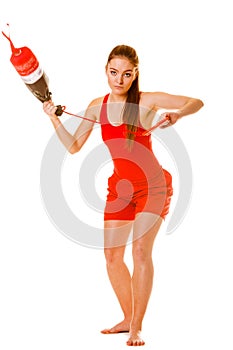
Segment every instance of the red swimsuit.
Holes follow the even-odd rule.
[[[170,174],[160,166],[153,152],[152,148],[151,135],[145,136],[139,134],[146,130],[139,126],[131,150],[127,149],[126,129],[126,125],[122,124],[118,126],[114,126],[109,122],[107,114],[107,104],[109,94],[104,97],[100,117],[102,137],[111,154],[114,166],[114,172],[108,181],[108,192],[104,216],[104,220],[134,220],[136,214],[143,211],[157,214],[164,218],[168,214],[172,193],[172,178]]]

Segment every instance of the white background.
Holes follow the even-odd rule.
[[[232,107],[232,19],[229,1],[175,1],[171,0],[151,1],[122,1],[112,2],[104,0],[79,2],[70,0],[51,3],[43,0],[39,2],[10,0],[0,6],[0,19],[3,30],[6,22],[10,23],[11,36],[16,46],[29,46],[36,55],[49,77],[55,103],[65,104],[70,112],[82,111],[92,99],[108,92],[104,68],[108,54],[115,45],[124,43],[132,46],[137,50],[140,60],[140,88],[144,91],[162,91],[201,98],[206,104],[201,111],[180,121],[176,126],[176,130],[184,142],[192,163],[194,180],[193,196],[189,210],[183,222],[173,234],[166,235],[165,225],[157,238],[154,251],[155,273],[154,288],[144,323],[145,349],[169,350],[174,349],[216,349],[233,350],[232,331],[233,312],[232,297],[232,178]],[[43,112],[41,103],[27,90],[9,61],[10,55],[9,42],[2,36],[0,40],[1,156],[0,189],[1,215],[0,256],[0,346],[1,350],[74,349],[114,349],[125,348],[126,335],[102,336],[99,331],[120,321],[122,316],[107,277],[103,251],[82,246],[73,242],[60,233],[49,219],[42,203],[40,189],[40,166],[44,150],[53,133],[52,125]],[[75,206],[74,170],[80,166],[79,154],[68,158],[64,168],[63,186],[68,199]],[[158,158],[163,165],[170,162],[162,151]],[[95,132],[88,141],[86,152],[98,136]],[[126,254],[131,267],[130,250]]]

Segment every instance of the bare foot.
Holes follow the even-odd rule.
[[[140,331],[134,332],[133,330],[131,333],[130,331],[130,336],[127,342],[125,343],[129,346],[141,346],[145,345],[145,343],[142,339],[140,335]]]
[[[123,333],[127,333],[129,332],[130,324],[129,322],[124,320],[124,321],[121,322],[113,327],[109,329],[105,329],[101,331],[101,333],[106,334],[110,334]]]

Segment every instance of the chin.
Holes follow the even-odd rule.
[[[126,89],[120,88],[113,88],[112,91],[114,94],[119,95],[126,95],[127,93],[128,92],[124,90]]]

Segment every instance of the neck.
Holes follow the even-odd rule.
[[[127,95],[117,95],[110,93],[109,98],[109,102],[126,102],[127,98]]]

